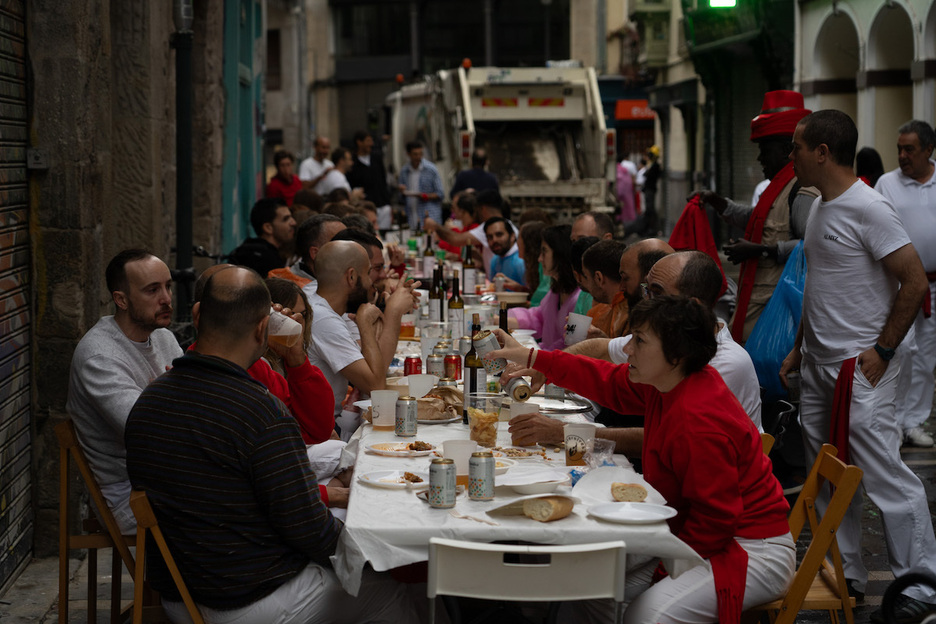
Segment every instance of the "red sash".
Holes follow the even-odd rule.
[[[795,176],[792,161],[786,165],[776,174],[762,194],[748,221],[745,231],[745,239],[752,243],[760,244],[763,237],[763,230],[769,211],[782,191]],[[737,343],[742,344],[745,320],[750,299],[753,289],[755,273],[760,256],[746,260],[742,263],[739,281],[739,289],[734,322],[731,329],[732,336]]]
[[[924,318],[930,318],[932,313],[931,306],[931,295],[928,290],[923,301],[922,307]],[[936,271],[931,273],[927,273],[927,278],[929,282],[936,282]]]
[[[856,356],[843,362],[837,379],[834,391],[830,427],[830,441],[838,451],[838,459],[847,464],[849,463],[849,443],[850,405],[852,397],[852,387],[857,360]]]

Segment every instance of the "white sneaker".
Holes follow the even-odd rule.
[[[917,447],[927,448],[934,446],[934,440],[932,436],[927,433],[920,427],[914,427],[904,431],[904,440],[905,444]]]

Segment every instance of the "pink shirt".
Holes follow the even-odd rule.
[[[581,290],[577,288],[566,300],[563,305],[559,307],[559,295],[551,290],[545,295],[538,306],[530,308],[513,308],[508,311],[508,316],[517,319],[520,328],[533,329],[537,332],[534,337],[540,342],[541,349],[564,349],[564,328],[568,314],[574,311]]]

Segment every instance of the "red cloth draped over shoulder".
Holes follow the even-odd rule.
[[[773,178],[768,186],[761,195],[755,208],[748,221],[745,231],[745,240],[755,244],[760,244],[763,238],[763,232],[768,213],[779,195],[790,181],[794,179],[795,175],[791,161]],[[754,278],[760,256],[745,260],[741,266],[739,281],[739,288],[734,321],[731,328],[731,332],[735,341],[741,344],[742,340],[746,315],[754,283]]]
[[[669,245],[676,251],[693,250],[702,251],[711,257],[716,263],[723,276],[719,297],[723,295],[727,289],[727,282],[714,240],[706,211],[702,206],[698,196],[695,196],[688,201],[668,240]]]

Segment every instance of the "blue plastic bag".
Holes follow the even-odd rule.
[[[765,391],[763,398],[766,403],[788,398],[788,394],[779,378],[779,372],[782,362],[793,348],[802,312],[804,286],[807,268],[801,240],[789,256],[777,285],[764,310],[761,314],[745,346],[753,361],[760,385]]]

